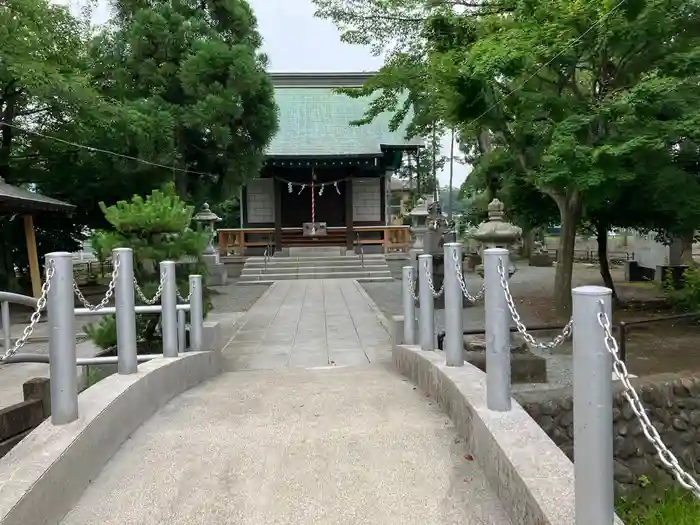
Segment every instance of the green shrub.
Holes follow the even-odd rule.
[[[188,296],[188,275],[193,274],[206,275],[206,266],[201,258],[208,241],[208,234],[190,229],[193,209],[180,200],[171,184],[163,190],[155,190],[146,198],[136,195],[129,202],[121,201],[109,207],[99,203],[112,229],[95,231],[90,239],[91,245],[101,260],[109,258],[114,247],[130,247],[134,251],[134,274],[144,294],[148,299],[155,295],[160,281],[159,262],[168,260],[188,262],[176,265],[177,285],[182,296]],[[116,325],[113,316],[108,316],[88,329],[87,333],[96,345],[104,349],[111,348],[116,344]],[[137,337],[151,346],[160,337],[157,331],[159,315],[137,315]],[[136,304],[144,304],[136,295]],[[205,309],[209,309],[209,303],[205,298]]]
[[[618,503],[617,512],[626,525],[700,525],[700,501],[689,492],[678,489],[665,492],[661,497],[649,502],[640,499],[622,500]]]
[[[685,270],[682,277],[683,287],[678,287],[674,281],[671,272],[667,272],[663,285],[664,293],[668,301],[675,307],[685,311],[700,312],[700,268],[694,268],[692,267]]]

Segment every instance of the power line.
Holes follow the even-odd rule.
[[[517,87],[512,90],[494,103],[481,114],[477,117],[471,120],[468,124],[469,126],[475,123],[510,96],[516,92],[524,88],[527,83],[534,78],[537,74],[578,43],[589,33],[594,29],[600,25],[620,7],[626,0],[619,0],[619,2],[609,11],[602,16],[582,34],[573,40],[551,59],[541,66],[531,75]]]
[[[24,133],[31,134],[43,138],[55,141],[73,147],[86,150],[92,152],[106,154],[125,159],[134,161],[148,165],[173,171],[181,172],[195,175],[199,175],[211,177],[216,177],[211,173],[195,171],[157,163],[143,159],[112,151],[76,143],[36,131],[24,128],[15,124],[0,122],[0,127],[5,126],[15,129]]]

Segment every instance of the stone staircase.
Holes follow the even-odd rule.
[[[364,255],[364,265],[362,256],[353,254],[346,255],[344,250],[334,247],[298,247],[289,249],[288,253],[276,255],[268,258],[266,262],[264,257],[259,256],[246,258],[238,283],[242,285],[251,284],[269,284],[275,281],[284,280],[315,279],[353,279],[363,282],[379,282],[392,280],[391,272],[384,255],[380,254]]]

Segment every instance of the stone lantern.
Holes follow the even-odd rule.
[[[208,242],[203,253],[203,258],[208,270],[207,280],[209,284],[216,285],[225,285],[227,281],[227,271],[224,264],[219,261],[219,256],[218,252],[213,245],[213,241],[216,234],[215,224],[223,220],[211,211],[208,204],[204,203],[200,212],[194,215],[193,221],[197,223],[200,231],[204,230],[208,235]]]
[[[413,236],[413,244],[410,251],[412,260],[416,259],[418,255],[422,254],[424,249],[425,236],[428,231],[428,220],[429,214],[428,209],[428,205],[424,199],[419,199],[417,205],[408,213],[411,218],[411,225],[410,229]]]
[[[504,204],[499,200],[494,198],[488,206],[488,220],[480,224],[476,230],[470,236],[481,244],[483,258],[483,249],[494,248],[504,248],[510,250],[516,241],[520,239],[522,232],[521,228],[514,225],[503,220],[504,212]],[[515,272],[515,267],[511,261],[508,271],[510,276]],[[483,265],[478,265],[477,272],[483,276]]]
[[[503,220],[504,212],[504,205],[498,199],[494,199],[488,206],[488,220],[480,224],[470,237],[481,243],[482,257],[484,249],[493,248],[503,248],[509,250],[521,236],[522,229]],[[519,336],[514,337],[511,333],[510,339],[511,357],[511,377],[513,383],[535,383],[546,382],[546,361],[543,357],[532,354],[525,343]],[[465,340],[466,360],[485,371],[485,336],[466,336]],[[515,271],[515,267],[511,261],[508,271],[511,277]],[[479,265],[476,270],[483,277],[483,265]]]
[[[193,216],[193,220],[198,224],[198,230],[203,230],[209,233],[209,241],[204,251],[204,255],[213,255],[217,253],[213,245],[213,240],[215,236],[215,227],[216,223],[221,221],[222,219],[210,210],[208,203],[204,203],[200,212],[199,212]]]

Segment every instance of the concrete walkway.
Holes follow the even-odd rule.
[[[62,525],[231,525],[290,524],[512,525],[489,486],[471,452],[436,402],[378,361],[390,354],[390,340],[370,301],[352,281],[278,282],[246,313],[242,327],[226,351],[229,366],[237,368],[175,398],[128,439],[64,520]]]
[[[288,366],[297,367],[350,366],[370,363],[389,358],[391,353],[391,340],[387,329],[380,321],[376,307],[364,290],[355,281],[342,279],[321,280],[277,281],[246,314],[230,346],[224,352],[228,369],[232,371],[251,369],[274,369]]]

